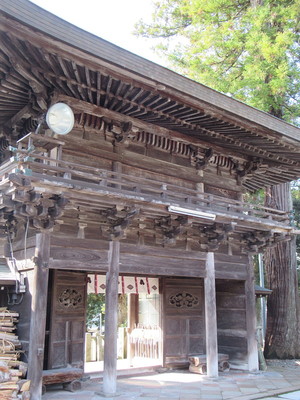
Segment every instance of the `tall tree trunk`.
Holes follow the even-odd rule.
[[[268,358],[296,358],[300,357],[299,310],[299,302],[296,253],[296,240],[294,236],[290,241],[278,243],[274,248],[267,249],[264,256],[267,285],[273,292],[269,297],[267,303],[267,328],[265,346],[265,356]],[[289,182],[269,188],[266,193],[266,206],[272,207],[278,209],[288,211],[292,211],[292,202]]]

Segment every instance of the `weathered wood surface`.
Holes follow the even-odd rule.
[[[17,72],[27,79],[38,99],[38,103],[41,107],[45,106],[45,89],[50,83],[70,97],[73,102],[80,92],[86,103],[83,113],[87,111],[88,106],[99,107],[100,97],[107,96],[104,105],[111,101],[113,94],[107,88],[111,87],[113,81],[118,83],[119,87],[115,94],[114,101],[121,101],[124,107],[132,109],[131,116],[140,115],[157,112],[155,105],[161,101],[161,106],[158,113],[163,115],[164,124],[169,121],[170,127],[176,123],[178,132],[190,128],[190,137],[195,135],[199,130],[208,147],[215,146],[215,141],[219,144],[230,144],[237,158],[242,157],[241,153],[248,153],[249,157],[254,157],[258,154],[268,160],[270,167],[265,175],[259,174],[252,178],[256,179],[255,183],[250,182],[249,186],[261,185],[268,174],[273,173],[272,179],[287,179],[280,174],[276,174],[277,168],[274,159],[287,164],[291,163],[296,165],[294,160],[289,159],[292,148],[288,141],[284,142],[281,135],[276,135],[274,130],[263,129],[260,133],[258,127],[245,128],[246,120],[238,118],[239,124],[228,122],[229,115],[224,115],[219,119],[215,117],[216,110],[210,115],[211,106],[209,102],[205,102],[205,111],[199,107],[201,103],[197,102],[197,107],[191,105],[192,99],[182,93],[179,98],[171,100],[169,95],[165,94],[166,86],[160,94],[160,100],[158,98],[157,90],[153,88],[153,84],[146,88],[144,84],[145,77],[138,76],[139,84],[135,80],[135,86],[132,81],[125,83],[128,79],[128,75],[116,73],[116,64],[109,69],[113,76],[106,76],[108,64],[102,60],[102,69],[98,59],[96,72],[91,62],[92,55],[80,59],[84,63],[85,79],[80,79],[79,66],[74,59],[76,53],[75,49],[70,53],[73,57],[72,69],[76,75],[71,76],[71,68],[65,67],[70,63],[69,59],[65,59],[66,53],[59,58],[56,65],[51,65],[51,47],[51,40],[47,40],[48,46],[38,46],[45,49],[44,60],[44,69],[48,61],[48,71],[43,70],[40,66],[34,66],[37,75],[30,75],[29,71],[34,69],[30,62],[33,57],[13,65]],[[18,56],[13,47],[9,42],[17,39],[7,38],[3,43],[3,51],[8,53],[7,59],[11,60]],[[18,36],[18,31],[23,33],[22,39],[26,40],[26,32],[30,37],[30,30],[14,22],[14,34]],[[272,151],[275,145],[283,147],[287,155],[286,159],[278,151],[275,157]],[[121,96],[122,85],[128,85],[134,96]],[[68,46],[62,42],[52,57],[57,56],[57,52],[67,51]],[[29,42],[28,51],[33,52],[37,51],[33,46],[34,34]],[[261,147],[261,138],[267,138],[267,143],[271,146],[267,149]],[[97,79],[98,85],[91,85],[93,73],[98,73]],[[243,139],[246,133],[251,135],[252,143],[245,143]],[[100,84],[104,77],[109,80],[106,89]],[[287,176],[291,173],[285,165],[282,169]],[[168,87],[169,94],[175,95],[174,88]],[[63,66],[61,72],[57,73],[57,65]],[[99,109],[96,117],[103,117]],[[37,41],[43,40],[40,34]],[[234,113],[230,113],[230,118],[233,118]],[[226,100],[232,103],[232,98]],[[5,23],[9,22],[4,17]],[[223,100],[222,95],[219,100]]]
[[[76,379],[81,379],[83,376],[83,369],[77,368],[73,368],[67,367],[69,368],[64,368],[48,370],[43,370],[42,379],[43,384],[46,385],[60,383],[65,383],[70,382]]]
[[[245,281],[240,281],[236,280],[232,281],[217,280],[216,285],[217,316],[218,336],[218,348],[220,352],[228,354],[232,362],[247,362],[247,336],[246,313],[245,286]]]
[[[202,252],[179,250],[172,248],[166,248],[142,245],[140,246],[128,243],[120,243],[120,272],[124,273],[169,276],[205,277],[205,263],[206,253]],[[108,242],[103,241],[99,241],[99,250],[97,250],[97,241],[93,240],[87,240],[60,238],[53,236],[51,240],[52,245],[50,254],[49,267],[57,269],[91,270],[104,272],[108,270]],[[247,257],[243,256],[216,254],[216,278],[241,280],[246,278],[246,267]]]
[[[185,260],[184,257],[176,258],[171,255],[172,251],[170,249],[170,256],[162,259],[158,250],[157,253],[153,252],[153,256],[148,255],[148,256],[129,254],[131,255],[123,254],[121,252],[120,259],[121,264],[120,267],[120,272],[126,273],[136,274],[159,275],[181,276],[192,277],[190,276],[201,277],[205,275],[204,265],[205,265],[204,261],[198,261],[198,269],[196,260]]]
[[[117,188],[120,193],[128,194],[133,192],[138,193],[137,197],[144,197],[148,201],[150,192],[154,201],[155,196],[164,194],[166,198],[175,199],[181,203],[187,202],[190,206],[194,204],[205,208],[208,206],[211,210],[222,215],[230,214],[244,220],[251,219],[256,217],[274,219],[274,221],[284,221],[288,219],[286,211],[277,210],[261,206],[248,204],[240,201],[205,193],[200,194],[196,189],[190,189],[180,186],[134,176],[122,173],[100,169],[96,170],[87,166],[59,161],[65,167],[45,166],[44,175],[41,174],[41,164],[33,162],[26,162],[23,168],[27,168],[39,171],[32,174],[33,178],[28,177],[29,181],[34,178],[42,180],[46,180],[67,185],[79,186],[81,190],[88,189],[100,189],[104,186],[109,191],[114,192],[113,185],[120,185]],[[63,177],[53,176],[53,173],[64,172],[69,171],[73,179],[67,179]],[[78,181],[78,175],[86,179]],[[12,170],[16,166],[11,163]],[[41,156],[36,156],[37,160]],[[243,216],[239,215],[243,212]]]
[[[87,277],[86,273],[82,271],[64,270],[54,270],[52,273],[52,279],[51,304],[49,304],[50,319],[49,328],[49,337],[47,367],[49,369],[63,368],[69,366],[79,368],[83,368],[84,362],[84,348],[86,325],[85,317],[86,307],[86,293]]]
[[[34,273],[35,277],[31,295],[32,297],[32,301],[31,306],[32,310],[30,322],[30,336],[28,356],[28,377],[31,381],[30,392],[31,396],[31,400],[40,400],[42,391],[42,376],[44,353],[45,338],[46,318],[47,303],[48,283],[49,271],[48,267],[50,250],[50,237],[48,233],[39,233],[36,237],[36,264]]]
[[[116,394],[117,380],[117,341],[118,309],[118,282],[120,258],[120,241],[112,241],[110,244],[110,256],[109,269],[106,276],[106,292],[105,307],[106,311],[105,322],[105,336],[104,361],[103,384],[103,392],[105,396]]]
[[[27,372],[27,364],[19,359],[23,351],[20,342],[16,333],[17,324],[19,319],[19,314],[4,307],[0,309],[0,398],[2,399],[11,400],[19,398],[24,394],[24,398],[29,399],[29,391],[30,381],[24,379]]]
[[[62,269],[85,270],[87,271],[92,270],[96,271],[99,270],[107,270],[108,260],[108,251],[102,250],[86,250],[82,249],[70,248],[54,247],[54,245],[51,249],[49,264],[50,268],[57,269]]]
[[[218,349],[217,326],[217,318],[216,299],[215,276],[215,269],[214,254],[210,252],[211,253],[207,253],[206,266],[206,276],[204,280],[205,309],[205,321],[206,343],[207,365],[207,375],[210,377],[218,377]]]
[[[255,279],[254,272],[253,257],[249,255],[247,266],[247,278],[245,284],[245,291],[246,313],[247,341],[248,359],[248,367],[249,371],[256,371],[259,369],[258,352],[258,344],[256,334],[256,324],[257,320],[256,315],[255,289]]]
[[[24,38],[44,49],[48,48],[62,56],[67,55],[86,63],[90,67],[99,68],[99,60],[105,58],[101,63],[107,74],[107,68],[116,75],[131,84],[133,79],[137,80],[137,72],[139,81],[150,88],[154,87],[157,93],[158,82],[163,82],[161,87],[164,92],[168,87],[168,95],[180,97],[191,104],[207,108],[219,118],[224,118],[224,110],[226,110],[227,118],[235,122],[242,120],[250,130],[258,120],[261,126],[266,126],[272,130],[276,129],[275,120],[262,113],[223,95],[190,81],[173,73],[173,74],[156,65],[131,54],[127,53],[100,39],[96,40],[87,33],[83,33],[76,28],[70,29],[66,22],[57,20],[54,16],[44,11],[39,11],[32,5],[30,14],[20,7],[15,7],[7,0],[3,6],[7,12],[10,12],[21,21],[36,27],[36,21],[39,21],[38,26],[45,34],[33,35],[29,28],[14,21],[15,27],[15,32],[20,38]],[[282,134],[286,134],[286,130],[293,132],[292,128],[281,123]],[[115,58],[122,61],[122,68],[115,62]],[[182,94],[187,90],[191,93],[190,98]],[[52,38],[61,39],[60,47]],[[149,76],[156,77],[156,83],[152,80]],[[240,113],[240,118],[237,118],[236,113]],[[61,29],[53,29],[57,25]],[[9,30],[9,25],[5,28]],[[211,105],[207,100],[210,99]],[[89,54],[87,57],[86,50]]]
[[[207,372],[207,358],[206,354],[201,354],[203,355],[198,355],[190,357],[189,358],[190,365],[189,366],[189,371],[192,372],[202,374],[206,374]],[[221,372],[226,372],[230,370],[229,356],[226,354],[218,353],[218,370]]]
[[[188,366],[188,357],[194,354],[205,353],[204,304],[203,279],[197,279],[165,278],[162,285],[163,297],[163,326],[164,344],[163,349],[164,353],[163,357],[167,366]]]

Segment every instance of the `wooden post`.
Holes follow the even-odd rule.
[[[42,378],[44,354],[45,334],[46,321],[47,303],[48,281],[49,271],[48,266],[50,251],[50,234],[42,232],[36,235],[35,266],[32,293],[32,308],[30,324],[30,336],[28,356],[28,378],[31,382],[30,387],[31,400],[40,400],[42,395]]]
[[[108,397],[113,397],[116,393],[117,367],[117,351],[118,305],[118,284],[119,270],[120,248],[120,241],[110,241],[110,257],[109,268],[106,277],[106,295],[105,308],[106,312],[105,317],[104,362],[103,383],[103,394]]]
[[[245,284],[246,310],[247,341],[248,353],[248,367],[249,371],[257,371],[259,367],[258,352],[258,348],[256,336],[256,311],[255,296],[254,275],[253,256],[249,254],[249,258],[247,266],[247,278]]]
[[[218,377],[218,355],[217,332],[217,325],[216,302],[215,275],[214,253],[210,252],[207,253],[206,266],[206,276],[204,280],[205,304],[205,318],[206,340],[207,371],[207,377]]]

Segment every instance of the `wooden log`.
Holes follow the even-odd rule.
[[[19,382],[18,380],[19,390],[20,392],[29,391],[30,387],[30,380],[20,380]]]
[[[22,391],[21,400],[30,400],[30,392],[28,391],[24,391],[23,393]]]
[[[17,391],[12,389],[1,389],[0,387],[1,393],[1,400],[11,400],[13,397],[13,395],[15,399],[16,397]]]
[[[48,281],[49,271],[47,267],[48,266],[50,250],[50,237],[48,233],[39,233],[36,237],[36,259],[34,282],[32,292],[32,310],[30,328],[30,339],[28,357],[28,377],[31,381],[30,392],[31,396],[31,400],[40,400],[42,391],[42,378],[44,350],[46,315],[47,303]]]
[[[83,375],[83,370],[79,368],[58,368],[60,369],[48,370],[44,370],[43,372],[43,376],[42,381],[44,385],[69,382],[81,379]]]
[[[63,389],[67,391],[73,392],[81,389],[82,386],[81,381],[76,379],[70,382],[66,383],[63,384]]]
[[[195,366],[197,365],[192,365],[192,363],[189,367],[189,371],[195,373],[201,374],[203,375],[207,373],[207,364],[205,363],[200,363],[202,364]]]
[[[105,334],[104,361],[103,384],[103,394],[106,396],[113,396],[116,392],[117,366],[117,339],[118,307],[118,281],[119,271],[120,249],[120,241],[110,241],[110,258],[109,269],[106,276],[106,300],[105,307],[106,311],[105,322]]]
[[[207,358],[206,354],[200,354],[202,355],[197,355],[191,356],[188,358],[190,363],[190,368],[188,369],[192,372],[203,374],[206,374],[207,370]],[[229,358],[228,354],[220,353],[218,353],[218,369],[223,372],[230,369]]]
[[[206,268],[206,276],[204,280],[205,304],[205,318],[206,340],[207,366],[207,375],[210,377],[218,377],[218,355],[217,332],[217,326],[216,303],[215,274],[214,253],[207,253]]]

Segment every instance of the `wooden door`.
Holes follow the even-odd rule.
[[[164,364],[170,366],[182,365],[188,363],[188,357],[192,355],[201,354],[205,353],[205,333],[204,310],[204,291],[202,279],[193,279],[165,278],[163,285],[163,295],[164,301],[163,308],[164,350]]]
[[[68,366],[76,367],[83,367],[84,363],[85,323],[86,297],[86,273],[82,272],[63,271],[55,270],[54,274],[52,295],[49,346],[48,365],[48,369],[61,368]]]

